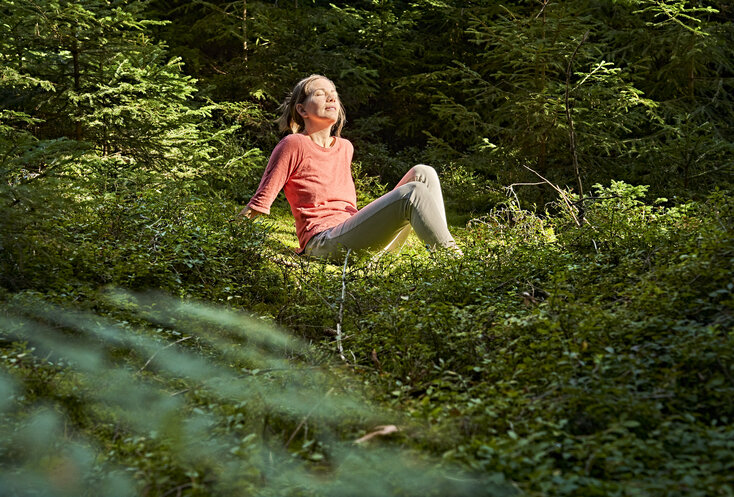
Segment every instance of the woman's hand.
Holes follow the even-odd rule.
[[[242,211],[237,215],[240,217],[245,217],[251,220],[263,214],[260,212],[250,208],[249,206],[245,206]]]

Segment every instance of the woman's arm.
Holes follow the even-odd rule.
[[[293,135],[289,135],[278,143],[272,153],[258,188],[256,192],[240,214],[251,219],[261,214],[269,214],[271,205],[301,160],[301,155],[297,138]]]

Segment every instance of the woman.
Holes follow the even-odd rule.
[[[337,259],[348,249],[362,249],[396,251],[401,247],[412,227],[423,242],[432,247],[446,247],[461,253],[448,230],[439,180],[432,167],[421,165],[415,166],[404,176],[395,189],[360,210],[356,208],[356,192],[350,169],[353,153],[353,144],[339,136],[345,121],[345,112],[334,85],[327,77],[312,75],[299,82],[281,106],[280,130],[292,133],[281,140],[273,151],[257,191],[239,215],[251,219],[270,212],[270,207],[280,190],[284,189],[294,217],[301,252],[313,256]]]

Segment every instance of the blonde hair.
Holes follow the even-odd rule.
[[[310,94],[310,87],[313,82],[318,79],[325,79],[334,85],[331,80],[321,75],[313,74],[298,82],[290,93],[286,97],[284,101],[279,108],[281,114],[277,122],[281,132],[289,131],[292,133],[298,133],[305,129],[305,123],[302,117],[296,110],[297,105],[303,103]],[[333,134],[337,136],[341,136],[341,131],[346,121],[345,110],[340,99],[338,99],[339,107],[337,120],[332,128]]]

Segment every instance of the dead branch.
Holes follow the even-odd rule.
[[[548,4],[549,4],[549,0],[541,0],[542,6],[541,10],[538,13],[535,17],[535,21],[536,20],[541,17],[542,14],[544,17],[545,10]]]
[[[559,195],[568,209],[577,226],[581,227],[582,223],[576,215],[574,211],[574,206],[566,194],[562,189],[551,182],[530,167],[524,165],[522,166],[535,174],[547,184],[551,186]]]
[[[338,321],[336,327],[336,339],[340,357],[345,363],[348,362],[345,357],[344,354],[342,342],[342,331],[343,309],[346,293],[346,272],[349,256],[352,250],[348,248],[345,258],[342,274],[342,291],[339,306]]]
[[[535,183],[514,183],[504,188],[507,192],[507,197],[511,194],[513,195],[516,201],[519,210],[521,207],[518,197],[514,189],[515,186],[536,186],[541,185],[546,183],[542,182],[537,182]]]

